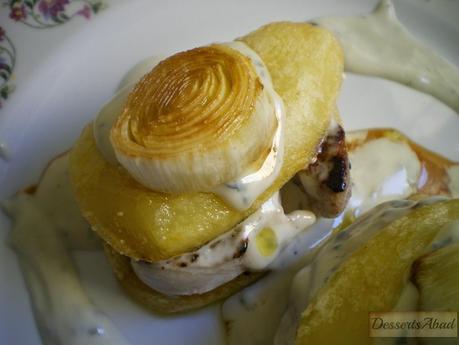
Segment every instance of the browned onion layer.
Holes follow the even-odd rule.
[[[252,114],[258,97],[263,87],[249,59],[233,49],[221,44],[198,48],[176,54],[161,62],[149,73],[142,78],[128,98],[122,114],[112,130],[112,141],[118,150],[129,156],[159,159],[189,152],[207,151],[226,142],[236,135],[238,130]]]

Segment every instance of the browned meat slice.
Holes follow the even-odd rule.
[[[309,209],[316,213],[316,215],[328,218],[335,217],[343,211],[351,195],[350,171],[350,166],[345,141],[345,133],[342,127],[334,121],[330,126],[328,133],[319,147],[317,156],[314,162],[297,174],[281,192],[284,202],[291,205],[283,205],[287,212],[295,209]]]

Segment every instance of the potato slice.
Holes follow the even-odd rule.
[[[271,74],[274,88],[283,99],[286,111],[284,162],[279,177],[255,202],[250,209],[242,212],[232,208],[215,195],[208,193],[192,193],[175,195],[159,193],[149,190],[137,183],[122,168],[111,165],[103,159],[96,147],[90,125],[86,128],[70,154],[70,173],[77,200],[84,216],[91,224],[94,230],[119,253],[137,259],[156,261],[184,253],[202,245],[230,229],[256,210],[265,201],[315,156],[317,148],[329,125],[331,117],[335,111],[335,102],[341,82],[343,66],[343,56],[341,48],[332,34],[325,30],[305,23],[272,23],[240,39],[245,42],[258,53],[266,64]]]
[[[420,310],[433,311],[455,311],[459,312],[459,244],[453,244],[432,252],[422,257],[416,261],[413,271],[413,281],[418,288],[420,293]]]
[[[395,305],[398,300],[404,286],[407,274],[414,260],[420,256],[442,227],[452,221],[459,219],[459,199],[455,199],[415,208],[412,212],[392,222],[381,230],[368,242],[350,256],[338,269],[322,288],[318,292],[301,316],[300,323],[296,336],[296,345],[317,344],[371,344],[373,339],[368,337],[368,313],[373,311],[377,312],[390,311]]]
[[[423,311],[454,311],[459,313],[459,244],[455,243],[434,251],[418,259],[413,266],[413,272],[412,279],[419,291],[419,309]],[[434,339],[422,339],[421,344],[459,344],[459,338],[436,338]]]

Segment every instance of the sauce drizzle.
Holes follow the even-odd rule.
[[[459,113],[459,71],[456,67],[428,48],[419,43],[405,28],[397,19],[393,5],[390,0],[382,0],[370,15],[353,17],[328,17],[315,19],[314,23],[329,29],[337,36],[344,49],[345,55],[345,69],[350,72],[389,79],[406,85],[420,91],[431,95],[443,102]]]
[[[2,205],[14,221],[10,241],[17,254],[31,298],[33,311],[40,335],[44,344],[97,345],[128,345],[127,341],[109,319],[90,301],[83,288],[69,249],[100,249],[100,243],[83,219],[73,198],[67,198],[72,195],[67,169],[69,156],[65,155],[54,160],[48,168],[40,184],[34,194],[21,193]]]

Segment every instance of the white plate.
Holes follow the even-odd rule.
[[[345,1],[234,1],[230,2],[200,1],[105,1],[108,7],[86,20],[81,15],[51,29],[35,29],[9,18],[9,8],[0,9],[0,24],[16,48],[16,64],[11,82],[17,87],[0,110],[0,143],[6,143],[10,158],[8,162],[0,161],[0,199],[35,181],[48,160],[71,146],[85,123],[93,118],[101,104],[111,96],[124,73],[139,60],[151,55],[163,55],[215,41],[227,41],[244,34],[267,22],[278,20],[305,20],[324,15],[349,15],[369,12],[377,2],[363,0]],[[443,154],[452,159],[459,160],[459,116],[446,106],[428,96],[389,81],[347,74],[339,102],[339,106],[347,129],[374,127],[396,127],[427,147]],[[96,304],[113,319],[132,344],[219,344],[222,340],[222,327],[219,322],[219,307],[215,306],[190,314],[172,318],[163,318],[150,314],[131,302],[120,292],[101,253],[76,253],[85,288]],[[39,344],[40,340],[33,319],[26,290],[14,254],[4,243],[8,230],[7,219],[0,214],[0,344]],[[459,21],[458,1],[438,1],[407,0],[394,2],[399,17],[415,35],[459,67]],[[72,0],[70,10],[76,11],[84,5],[81,0]]]

